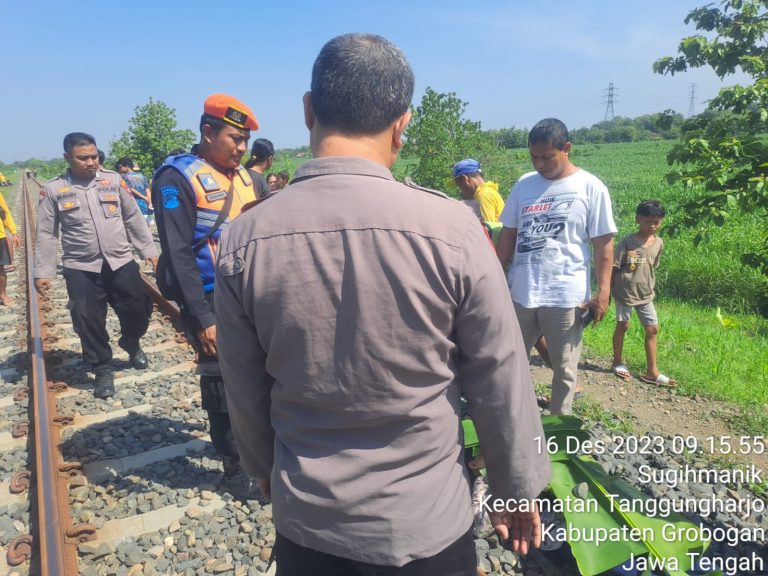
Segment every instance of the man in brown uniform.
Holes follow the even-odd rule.
[[[225,232],[220,250],[216,296],[218,344],[233,429],[244,467],[272,495],[278,575],[371,573],[385,565],[387,574],[475,575],[476,559],[470,527],[473,519],[460,424],[460,394],[466,397],[483,446],[492,493],[499,499],[532,499],[544,488],[551,473],[546,453],[536,453],[543,434],[523,344],[503,274],[478,220],[466,207],[441,193],[397,183],[391,173],[407,122],[415,77],[399,48],[377,35],[351,34],[335,38],[323,47],[313,67],[311,90],[303,98],[314,158],[299,168],[289,189],[245,211]],[[492,514],[497,530],[523,552],[541,539],[538,512]]]
[[[118,344],[129,353],[131,364],[138,369],[147,368],[148,360],[139,343],[148,326],[152,306],[140,280],[138,264],[133,260],[131,245],[136,248],[142,258],[156,265],[157,253],[151,234],[123,179],[117,173],[100,168],[98,153],[93,137],[83,133],[70,133],[64,139],[64,157],[70,167],[65,174],[46,183],[38,209],[34,276],[36,289],[46,292],[56,271],[58,235],[61,231],[63,255],[63,275],[66,283],[73,326],[81,341],[84,359],[93,366],[96,377],[93,395],[104,399],[114,393],[113,370],[110,364],[112,353],[106,328],[107,303],[112,306],[120,321],[121,337]]]

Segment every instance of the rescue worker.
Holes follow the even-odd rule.
[[[0,194],[0,304],[7,306],[12,305],[12,301],[7,294],[7,276],[6,271],[9,271],[12,264],[13,247],[20,247],[20,242],[12,215],[2,194]],[[6,228],[11,237],[7,237]]]
[[[206,99],[200,123],[200,141],[194,154],[181,154],[168,157],[153,179],[152,190],[161,249],[158,271],[158,283],[164,295],[178,302],[187,333],[198,354],[198,366],[196,372],[200,377],[202,404],[208,415],[211,441],[223,459],[224,483],[229,491],[240,499],[248,499],[258,494],[258,489],[241,470],[238,451],[234,442],[217,355],[216,329],[213,303],[215,267],[218,241],[222,231],[232,219],[238,216],[243,206],[257,198],[252,179],[240,162],[247,149],[250,132],[259,128],[251,109],[235,98],[222,94],[215,94]]]
[[[93,366],[96,378],[93,393],[98,399],[114,395],[114,373],[111,365],[112,353],[106,328],[107,302],[111,305],[120,320],[121,334],[118,345],[129,354],[131,365],[137,369],[145,369],[149,363],[139,340],[146,332],[151,312],[151,303],[142,286],[138,267],[130,250],[132,244],[143,259],[156,266],[157,252],[147,225],[122,178],[117,173],[100,168],[95,139],[88,134],[76,132],[64,137],[64,157],[69,167],[65,174],[47,182],[38,209],[34,275],[36,288],[42,295],[48,290],[56,269],[58,234],[61,230],[63,274],[66,283],[73,326],[81,341],[84,359]]]

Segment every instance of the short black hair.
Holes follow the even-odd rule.
[[[263,161],[272,156],[274,156],[274,148],[273,144],[270,140],[263,138],[255,139],[252,145],[251,154],[252,158],[259,162]]]
[[[75,146],[88,145],[97,145],[94,137],[86,133],[76,132],[67,134],[64,138],[63,143],[64,152],[69,153]]]
[[[636,209],[636,216],[664,218],[666,212],[661,202],[657,200],[646,200],[639,204]]]
[[[277,173],[277,175],[278,179],[286,181],[286,182],[290,180],[290,174],[286,171],[281,171]]]
[[[404,55],[397,46],[380,36],[360,33],[353,33],[335,37],[324,45],[313,65],[311,85],[311,99],[314,115],[322,124],[345,134],[368,135],[380,133],[407,111],[411,103],[415,81],[411,67]]]
[[[203,126],[207,124],[210,126],[214,135],[217,135],[225,126],[234,126],[221,119],[217,117],[204,113],[201,117],[199,127],[199,129],[202,136]]]
[[[99,162],[102,166],[104,164],[106,157],[105,153],[100,149],[97,149],[97,151]]]
[[[118,171],[120,167],[126,167],[132,170],[133,168],[133,162],[131,158],[126,156],[118,160],[115,164],[115,170]]]
[[[568,131],[566,125],[558,119],[554,118],[545,118],[537,123],[530,131],[528,137],[528,146],[541,143],[548,144],[560,150],[564,148],[569,139]]]

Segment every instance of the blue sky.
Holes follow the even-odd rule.
[[[40,0],[33,2],[5,2],[0,11],[0,71],[0,161],[60,157],[62,136],[71,131],[90,132],[103,150],[125,130],[135,108],[153,98],[175,108],[180,127],[196,130],[204,99],[214,92],[230,93],[251,105],[262,127],[256,135],[271,139],[279,149],[308,143],[301,107],[301,95],[308,89],[312,62],[324,42],[338,34],[355,31],[378,33],[397,43],[412,63],[416,77],[416,105],[428,86],[440,92],[454,92],[468,104],[467,116],[482,123],[483,128],[529,127],[545,116],[557,116],[573,129],[603,120],[605,90],[612,81],[616,88],[615,113],[627,117],[669,109],[688,113],[690,83],[697,83],[696,111],[722,87],[718,78],[707,68],[669,78],[652,74],[653,60],[675,53],[680,39],[695,32],[683,22],[689,11],[708,2],[687,0],[476,1],[341,1],[205,2],[166,0],[121,2],[82,0]]]

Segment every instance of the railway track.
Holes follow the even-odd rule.
[[[34,214],[41,183],[30,175],[21,179],[18,200],[23,246],[16,254],[17,270],[8,276],[15,305],[0,310],[0,574],[25,575],[149,576],[164,574],[229,574],[249,576],[275,572],[267,567],[275,536],[269,504],[239,502],[220,486],[221,464],[209,440],[194,369],[194,353],[177,327],[178,308],[161,297],[152,278],[144,275],[145,287],[155,304],[148,332],[141,342],[150,362],[148,370],[138,371],[129,365],[127,354],[115,346],[115,396],[104,400],[92,397],[93,379],[81,357],[79,340],[72,328],[64,280],[58,275],[44,299],[38,299],[31,280]],[[507,552],[492,538],[476,541],[479,564],[492,568],[491,574],[526,574],[540,576],[579,574],[572,559],[534,551],[525,562]],[[120,324],[110,309],[107,324],[112,343],[116,342]]]
[[[146,371],[132,369],[126,353],[115,347],[115,396],[103,401],[92,396],[93,378],[81,358],[78,339],[71,326],[64,283],[58,276],[44,300],[38,301],[30,279],[31,264],[21,264],[29,259],[34,229],[33,211],[41,184],[33,178],[22,178],[19,194],[24,214],[20,220],[25,242],[16,257],[18,268],[8,278],[16,301],[13,307],[0,309],[0,333],[3,337],[0,371],[0,454],[0,574],[100,575],[105,574],[260,574],[266,572],[274,535],[270,506],[251,501],[242,504],[219,486],[221,466],[209,440],[194,371],[194,353],[174,325],[179,310],[161,298],[151,279],[145,278],[146,287],[155,302],[149,330],[142,343],[151,363]],[[120,327],[111,310],[106,323],[114,343]]]

